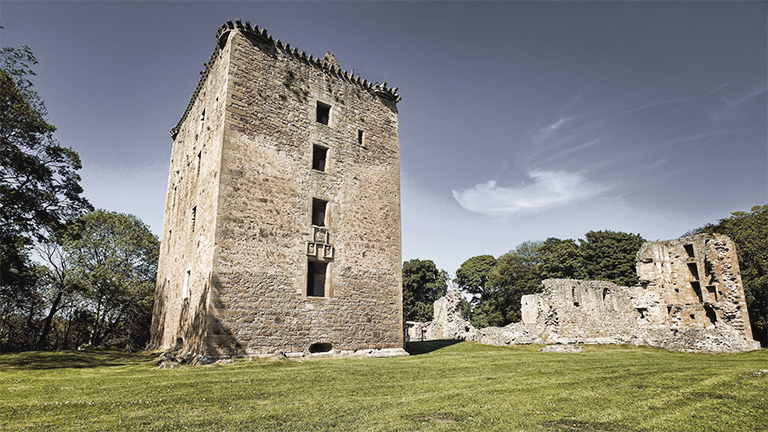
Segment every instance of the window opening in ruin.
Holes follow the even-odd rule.
[[[199,133],[203,130],[204,122],[205,124],[206,111],[204,108],[201,113],[198,132]]]
[[[704,307],[706,314],[707,318],[709,319],[710,323],[714,325],[715,324],[717,320],[717,316],[715,311],[714,310],[711,306],[705,304]]]
[[[325,171],[327,154],[328,149],[325,147],[317,145],[313,145],[313,152],[312,169],[320,171]]]
[[[191,231],[193,232],[195,231],[196,217],[196,207],[195,205],[192,209],[191,224]]]
[[[363,145],[364,133],[364,131],[362,130],[358,130],[357,139],[358,145]]]
[[[644,320],[647,319],[647,308],[636,308],[637,313],[638,311],[639,317],[639,318]]]
[[[308,349],[310,353],[324,353],[332,351],[333,347],[331,343],[314,343],[309,346],[309,349]]]
[[[699,300],[699,302],[703,302],[703,298],[700,283],[697,281],[691,281],[690,284],[697,296]]]
[[[683,246],[689,258],[694,258],[694,251],[693,246],[692,244],[688,244]]]
[[[575,287],[572,287],[572,293],[573,305],[576,307],[580,306],[579,305],[579,303],[576,298]]]
[[[309,260],[308,263],[307,286],[307,296],[312,297],[325,297],[325,284],[327,263]]]
[[[190,288],[191,268],[188,268],[185,273],[185,275],[182,293],[182,299],[187,300],[190,296]]]
[[[605,303],[606,298],[609,294],[609,290],[606,288],[604,288],[602,292],[602,299]]]
[[[197,154],[197,163],[196,174],[199,175],[201,166],[201,162],[202,150]]]
[[[672,311],[672,306],[667,306],[668,315],[670,315]]]
[[[688,263],[687,265],[690,272],[693,277],[697,280],[699,280],[699,277],[697,265],[696,263]]]
[[[330,110],[331,106],[323,103],[317,100],[316,117],[316,121],[321,124],[328,125],[329,124]]]
[[[177,350],[181,350],[183,347],[183,338],[181,337],[177,337],[176,342],[175,349]]]
[[[319,199],[313,199],[312,204],[312,225],[319,226],[325,226],[326,212],[327,205],[327,201]]]
[[[718,301],[717,291],[715,286],[714,286],[711,285],[706,287],[709,294],[714,300],[714,301]]]
[[[690,314],[689,317],[690,315],[690,319],[695,319],[695,314]]]

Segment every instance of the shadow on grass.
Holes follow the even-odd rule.
[[[36,351],[17,353],[12,353],[0,355],[0,368],[36,369],[83,368],[110,366],[120,366],[139,363],[151,360],[153,357],[151,353],[132,353],[116,350],[87,350],[83,351],[66,351],[52,352]]]
[[[416,355],[425,354],[453,345],[463,341],[457,340],[435,340],[431,341],[425,341],[405,342],[405,350],[411,355]]]

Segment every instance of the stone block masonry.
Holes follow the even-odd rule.
[[[398,91],[383,84],[374,84],[342,70],[332,54],[316,59],[271,37],[265,30],[238,22],[224,24],[217,34],[218,42],[183,117],[170,133],[174,139],[152,328],[153,346],[213,357],[270,355],[276,352],[291,354],[365,353],[371,355],[403,355],[398,120]]]
[[[447,339],[475,340],[487,344],[500,345],[542,343],[572,344],[577,343],[627,344],[644,345],[679,351],[700,352],[739,352],[759,349],[760,345],[752,337],[735,245],[726,235],[703,234],[662,242],[650,242],[643,245],[637,255],[636,267],[640,284],[632,287],[622,287],[609,282],[554,279],[542,281],[542,293],[522,297],[522,321],[502,328],[494,327],[475,329],[458,316],[458,291],[435,302],[435,321],[428,323],[408,323],[408,337],[412,340]]]

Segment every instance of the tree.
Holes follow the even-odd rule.
[[[584,279],[584,270],[582,266],[581,251],[578,244],[572,239],[563,240],[555,238],[549,238],[542,243],[539,251],[541,255],[541,260],[540,271],[542,279]]]
[[[437,268],[433,261],[428,260],[413,259],[403,263],[403,312],[405,321],[430,321],[433,317],[433,305],[434,301],[446,294],[448,277],[446,272]]]
[[[29,48],[25,46],[17,49],[6,47],[0,49],[0,300],[5,305],[1,308],[0,325],[4,326],[22,309],[31,316],[30,301],[39,297],[40,280],[35,279],[43,274],[29,260],[29,250],[34,242],[43,240],[61,229],[66,222],[90,209],[90,205],[83,196],[77,172],[81,167],[79,157],[72,149],[61,147],[53,137],[55,128],[45,120],[47,112],[42,100],[34,90],[28,77],[34,75],[31,66],[37,63]],[[29,346],[15,346],[21,350]],[[4,339],[0,329],[0,342]]]
[[[753,337],[761,342],[764,346],[768,345],[768,205],[751,207],[750,212],[734,211],[731,217],[720,220],[717,224],[704,226],[699,232],[726,234],[733,240],[737,247],[738,258],[750,321],[753,331]]]
[[[81,194],[80,178],[77,172],[81,167],[79,156],[72,149],[61,147],[52,135],[56,128],[44,120],[47,112],[41,99],[33,89],[27,76],[34,75],[29,66],[37,62],[28,47],[16,49],[6,47],[1,50],[2,68],[0,72],[0,234],[3,240],[18,237],[29,239],[39,239],[49,232],[58,230],[68,221],[90,209],[88,202]]]
[[[583,270],[587,279],[609,281],[622,286],[632,286],[638,283],[636,271],[636,255],[645,240],[638,234],[630,234],[621,232],[605,231],[591,231],[585,234],[586,240],[581,240],[580,246]]]
[[[84,289],[84,298],[93,317],[89,344],[96,346],[103,344],[137,346],[145,344],[148,339],[159,250],[159,241],[143,222],[134,216],[98,210],[83,216],[77,220],[65,243],[68,259],[75,273],[76,283]]]
[[[454,281],[459,289],[469,294],[473,295],[472,302],[475,306],[479,304],[487,297],[486,289],[486,285],[490,273],[496,265],[496,259],[490,255],[481,255],[470,258],[464,262],[456,272],[456,277]]]
[[[489,276],[487,284],[492,297],[490,304],[485,307],[485,316],[477,317],[476,321],[485,320],[490,325],[500,326],[521,320],[521,300],[523,295],[534,294],[540,292],[542,279],[540,269],[542,261],[541,248],[543,243],[531,241],[520,244],[513,250],[499,257],[497,264]]]

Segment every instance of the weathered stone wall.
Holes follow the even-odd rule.
[[[538,343],[597,343],[646,345],[681,351],[710,352],[737,352],[758,349],[760,344],[752,339],[734,243],[727,236],[702,234],[665,242],[646,243],[637,254],[637,268],[640,286],[622,287],[609,282],[554,279],[542,281],[542,293],[522,297],[522,322],[498,328],[473,329],[457,315],[458,295],[444,297],[435,303],[435,320],[429,323],[409,323],[408,334],[410,340],[449,339],[474,340],[484,343],[499,345]],[[446,331],[442,329],[461,329],[466,327],[466,332]]]
[[[151,332],[151,344],[158,347],[173,348],[183,346],[194,351],[202,342],[207,314],[208,295],[215,251],[215,227],[218,213],[221,161],[230,51],[229,46],[214,51],[210,65],[203,77],[185,114],[185,120],[173,131],[175,135],[171,158],[160,255]]]
[[[216,58],[178,130],[174,148],[189,148],[199,105],[213,111],[217,103],[223,104],[221,123],[217,124],[219,162],[210,174],[217,181],[205,198],[203,222],[198,204],[198,222],[207,224],[199,235],[210,235],[211,249],[207,239],[189,239],[187,247],[201,255],[201,278],[194,278],[191,300],[198,305],[194,313],[180,318],[181,325],[165,324],[178,314],[178,284],[163,283],[170,273],[184,273],[185,263],[162,266],[162,276],[158,275],[158,297],[168,306],[157,309],[154,342],[168,349],[179,333],[185,335],[183,350],[210,355],[251,355],[306,352],[313,345],[338,352],[368,350],[403,350],[402,319],[398,121],[396,92],[383,85],[374,85],[341,71],[332,55],[314,60],[259,31],[237,23],[220,32]],[[325,291],[323,296],[307,295],[308,261],[327,263]],[[328,201],[323,227],[312,226],[312,199]],[[160,262],[188,261],[190,253],[170,246]],[[313,169],[313,149],[316,145],[327,150],[324,170]],[[317,121],[318,102],[330,107],[327,124]],[[179,223],[166,207],[166,224]]]

